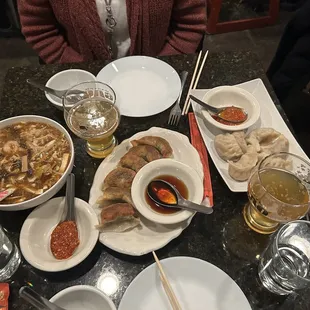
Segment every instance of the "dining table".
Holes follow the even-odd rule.
[[[229,275],[239,286],[247,298],[253,310],[310,310],[310,289],[287,296],[273,295],[262,286],[258,277],[258,269],[259,257],[269,240],[270,236],[257,234],[247,227],[242,216],[242,210],[248,199],[246,193],[237,193],[231,192],[219,174],[211,159],[209,159],[209,166],[212,182],[214,201],[214,211],[212,215],[196,214],[188,228],[183,231],[181,235],[156,252],[160,260],[168,257],[185,256],[198,258],[217,266]],[[10,285],[9,309],[24,310],[32,308],[18,297],[20,286],[29,285],[40,294],[49,298],[66,287],[83,284],[100,287],[100,280],[106,274],[113,274],[117,286],[111,297],[117,308],[127,287],[142,270],[155,262],[151,253],[143,256],[130,256],[118,253],[104,246],[98,241],[93,251],[82,263],[71,269],[62,272],[52,273],[43,272],[34,268],[23,258],[17,272],[7,281]],[[67,128],[64,119],[63,112],[54,107],[46,98],[44,92],[33,87],[25,82],[29,77],[45,84],[50,77],[60,71],[71,68],[78,68],[86,70],[96,75],[108,62],[102,61],[94,61],[86,63],[37,65],[11,68],[6,74],[1,101],[0,120],[19,115],[40,115],[55,120]],[[263,68],[255,53],[248,51],[238,51],[214,53],[210,51],[197,88],[207,89],[222,85],[233,85],[258,78],[262,79],[274,103],[289,127],[288,120],[284,113],[266,76]],[[119,143],[137,133],[155,126],[171,129],[190,137],[188,116],[183,116],[177,127],[168,126],[169,109],[155,116],[136,118],[122,116],[120,124],[115,134]],[[102,160],[90,157],[85,150],[85,142],[69,131],[72,137],[75,149],[75,159],[73,172],[76,176],[76,196],[88,202],[90,190],[95,173]],[[0,212],[0,223],[12,241],[19,245],[20,230],[26,218],[32,210],[17,211],[15,212]],[[181,102],[183,103],[190,83],[197,56],[193,54],[159,57],[170,65],[180,74],[184,69],[189,72],[184,94]],[[64,187],[56,196],[64,196],[65,192]],[[205,310],[209,309],[206,303]]]

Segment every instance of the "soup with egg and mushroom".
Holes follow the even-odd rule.
[[[48,124],[37,122],[19,122],[0,129],[0,192],[10,189],[10,195],[0,201],[0,204],[8,204],[19,203],[30,199],[42,194],[54,185],[61,177],[66,170],[71,158],[70,144],[64,134],[56,128]]]

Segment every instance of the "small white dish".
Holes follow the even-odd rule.
[[[116,167],[120,159],[128,150],[132,146],[130,141],[142,138],[144,136],[152,135],[161,137],[167,140],[173,149],[173,158],[195,169],[203,180],[203,167],[198,152],[191,144],[186,136],[177,132],[152,126],[149,130],[137,133],[129,139],[125,140],[113,150],[113,151],[99,166],[95,174],[89,197],[89,203],[99,215],[100,211],[96,202],[98,198],[102,195],[102,183],[108,173]],[[163,225],[152,222],[141,216],[141,225],[131,230],[126,231],[122,233],[108,232],[100,233],[99,240],[102,244],[113,250],[127,255],[140,256],[157,250],[167,245],[170,241],[179,236],[186,227],[190,224],[192,217],[181,223],[170,225]]]
[[[116,93],[116,104],[120,111],[121,115],[133,117],[143,117],[157,114],[169,108],[176,100],[179,94],[181,87],[181,82],[178,74],[172,66],[156,58],[141,56],[132,56],[119,59],[110,63],[101,70],[96,77],[98,81],[106,83],[112,87]]]
[[[19,203],[9,204],[0,204],[0,211],[18,211],[27,209],[35,207],[47,201],[53,197],[63,186],[66,182],[67,177],[72,170],[74,162],[74,147],[73,142],[70,135],[66,129],[61,125],[57,122],[51,119],[42,116],[36,115],[21,115],[0,121],[0,128],[3,128],[19,122],[35,122],[44,123],[54,127],[64,134],[70,145],[70,149],[71,155],[70,161],[65,171],[59,180],[51,187],[40,195],[28,200]]]
[[[135,176],[132,186],[131,193],[134,204],[137,210],[145,217],[151,221],[162,224],[175,224],[186,220],[194,214],[194,212],[186,210],[181,210],[175,213],[169,214],[162,214],[155,211],[149,206],[145,198],[145,194],[149,183],[153,180],[163,175],[167,175],[175,177],[184,182],[188,190],[188,200],[200,204],[203,198],[203,181],[195,170],[187,165],[172,159],[159,159],[144,166]]]
[[[207,110],[202,109],[202,113],[208,122],[214,126],[222,130],[229,131],[237,131],[244,130],[255,124],[258,120],[260,116],[260,104],[252,94],[241,88],[234,86],[221,86],[212,89],[206,93],[202,99],[202,101],[206,102],[210,105],[218,108],[226,106],[234,106],[242,108],[247,112],[248,116],[246,121],[238,125],[226,125],[221,123],[217,121],[211,116]]]
[[[196,258],[186,257],[173,257],[160,261],[167,277],[178,300],[182,309],[201,310],[251,310],[250,304],[242,291],[236,283],[223,271],[217,267],[205,261]],[[142,271],[131,283],[125,292],[119,306],[118,310],[146,310],[171,309],[170,303],[161,283],[158,266],[154,263]]]
[[[90,81],[95,81],[96,77],[91,73],[87,71],[78,69],[70,69],[68,70],[61,71],[54,75],[47,81],[46,86],[58,90],[65,90],[70,88],[80,83]],[[56,96],[55,96],[46,92],[45,93],[46,98],[56,107],[61,110],[63,109],[62,100]]]
[[[115,306],[111,299],[109,298],[102,292],[97,288],[85,285],[80,285],[76,286],[69,287],[61,291],[52,297],[50,301],[54,303],[58,306],[63,308],[67,310],[116,310]]]
[[[87,203],[79,198],[75,198],[76,213],[76,217],[79,235],[80,243],[73,256],[65,260],[57,260],[52,254],[50,247],[50,238],[51,234],[60,221],[63,213],[65,197],[57,197],[36,208],[26,219],[22,227],[20,235],[20,246],[23,255],[29,264],[40,270],[50,272],[57,272],[69,269],[81,263],[91,252],[95,246],[98,239],[99,232],[95,227],[98,223],[98,218],[92,207]]]

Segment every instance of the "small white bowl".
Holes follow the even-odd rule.
[[[45,123],[54,127],[64,134],[70,145],[71,158],[67,168],[60,179],[50,188],[42,194],[33,198],[19,203],[9,204],[0,204],[0,211],[18,211],[27,209],[35,207],[45,202],[50,199],[62,188],[66,181],[67,177],[72,170],[74,162],[74,147],[73,142],[69,134],[65,128],[57,122],[51,119],[37,115],[22,115],[0,121],[0,128],[3,128],[19,122],[36,122]]]
[[[70,70],[65,70],[58,73],[54,75],[47,81],[46,86],[58,90],[65,90],[70,88],[82,82],[95,81],[96,77],[88,71],[77,69],[68,69]],[[56,107],[61,110],[63,109],[62,100],[59,98],[46,92],[45,91],[46,98]]]
[[[186,220],[195,213],[193,212],[184,210],[171,214],[163,214],[155,212],[147,203],[145,199],[145,194],[148,184],[154,179],[160,176],[165,175],[173,176],[183,181],[187,188],[189,196],[188,200],[192,201],[199,204],[202,202],[203,196],[203,181],[194,169],[182,163],[172,159],[159,159],[144,166],[136,175],[133,182],[131,192],[134,204],[138,211],[146,218],[154,222],[162,224],[175,224]]]
[[[50,247],[50,236],[54,229],[60,221],[63,213],[65,197],[57,197],[36,208],[26,219],[22,227],[20,235],[20,245],[22,253],[26,260],[34,267],[40,270],[50,272],[56,272],[69,269],[81,263],[91,252],[95,246],[99,235],[98,231],[95,227],[98,223],[98,218],[93,208],[87,203],[81,199],[75,198],[76,214],[77,223],[79,234],[80,244],[74,253],[73,256],[65,260],[57,260],[52,254]]]
[[[259,103],[255,97],[250,93],[238,87],[232,86],[222,86],[211,89],[203,98],[202,101],[206,102],[210,105],[218,108],[226,106],[234,106],[242,108],[247,112],[248,116],[247,120],[239,125],[226,125],[219,122],[214,119],[207,111],[203,109],[202,112],[203,115],[209,123],[220,129],[227,131],[235,131],[244,130],[248,128],[257,122],[260,116],[260,107]]]
[[[63,308],[67,310],[116,310],[114,303],[102,292],[97,288],[85,285],[79,285],[77,286],[69,287],[61,291],[52,297],[50,301],[54,303],[58,306]]]

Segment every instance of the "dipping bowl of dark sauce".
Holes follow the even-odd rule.
[[[212,125],[222,130],[231,131],[235,131],[244,130],[248,128],[257,122],[260,116],[260,107],[259,103],[255,97],[249,92],[239,87],[233,86],[221,86],[212,89],[206,93],[204,97],[201,100],[208,103],[209,105],[218,108],[228,107],[223,113],[226,115],[220,115],[226,119],[230,119],[235,121],[245,117],[242,114],[241,116],[242,110],[247,114],[246,120],[240,123],[230,123],[221,119],[215,115],[211,115],[208,111],[202,108],[201,112],[205,119]]]
[[[173,185],[180,193],[184,198],[200,204],[203,198],[203,179],[194,169],[182,163],[172,159],[159,159],[144,166],[137,174],[133,182],[131,191],[134,204],[141,215],[154,222],[162,224],[175,224],[186,220],[194,214],[194,212],[171,207],[163,207],[154,202],[148,195],[147,190],[148,185],[153,181],[157,179],[163,180]],[[168,189],[161,185],[161,186],[156,189],[162,197],[173,202],[174,197],[169,193]]]

